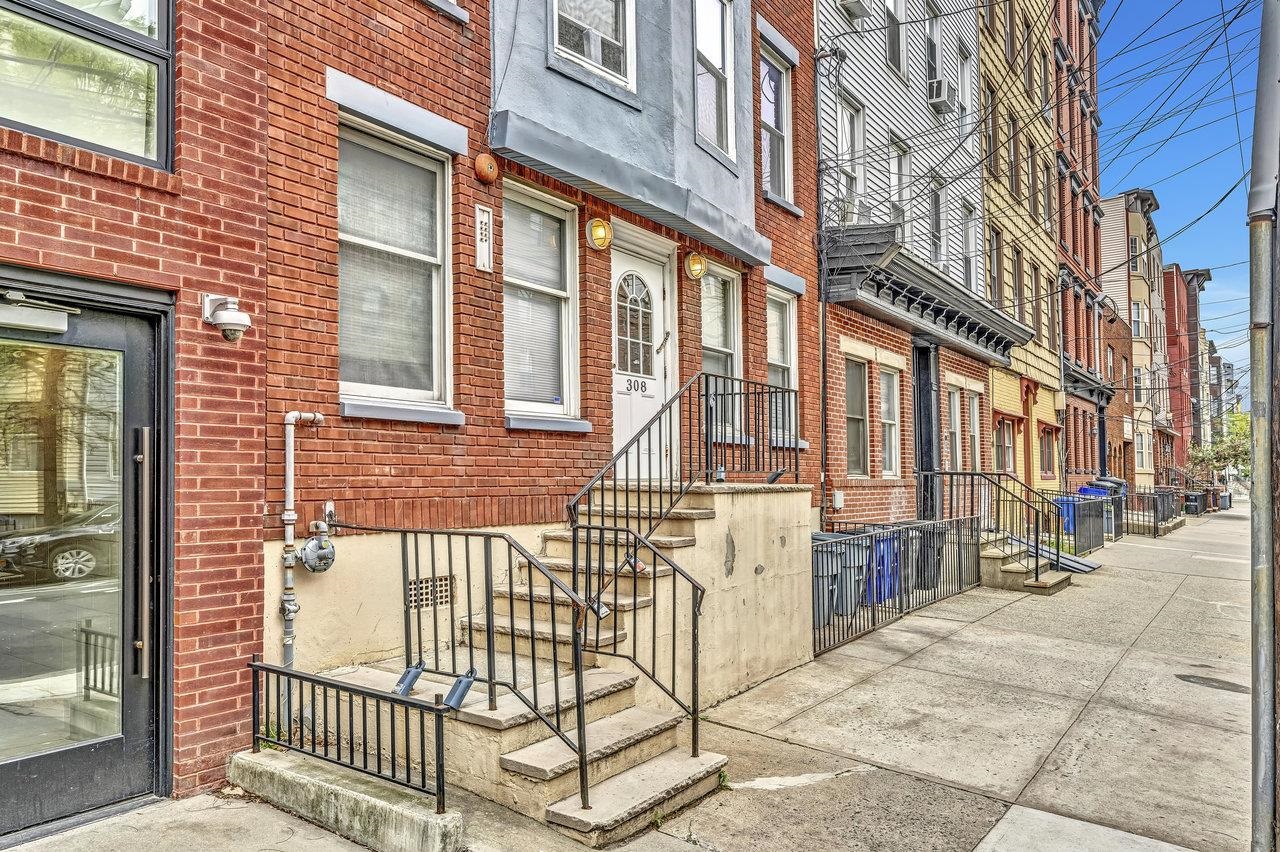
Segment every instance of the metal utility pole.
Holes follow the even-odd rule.
[[[1273,446],[1275,441],[1271,413],[1278,391],[1271,366],[1277,356],[1273,291],[1277,284],[1276,219],[1280,169],[1280,0],[1265,0],[1262,13],[1250,189],[1248,199],[1250,242],[1250,324],[1252,457],[1251,512],[1252,646],[1252,852],[1272,852],[1276,847],[1275,820],[1276,798],[1275,749],[1276,737],[1276,697],[1274,542]]]

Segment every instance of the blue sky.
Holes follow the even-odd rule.
[[[1245,220],[1247,181],[1216,210],[1179,237],[1168,237],[1204,213],[1241,176],[1249,161],[1262,0],[1151,0],[1109,0],[1103,8],[1104,35],[1099,46],[1099,106],[1103,123],[1100,150],[1103,195],[1113,195],[1127,188],[1150,187],[1161,205],[1155,219],[1163,241],[1164,263],[1180,263],[1184,268],[1218,267],[1202,298],[1204,324],[1226,358],[1247,374],[1248,348],[1246,340],[1248,277],[1248,238]],[[1248,399],[1247,377],[1239,388]],[[1243,146],[1238,145],[1237,120]]]

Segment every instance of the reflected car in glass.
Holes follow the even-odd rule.
[[[0,534],[0,572],[19,573],[35,579],[74,580],[96,575],[101,576],[113,573],[118,567],[120,524],[120,508],[117,502],[71,515],[56,524]]]

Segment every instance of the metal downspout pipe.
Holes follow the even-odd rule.
[[[295,629],[294,625],[299,608],[294,587],[294,569],[298,560],[295,544],[295,530],[297,519],[295,508],[295,428],[298,423],[322,425],[324,421],[323,415],[317,412],[290,411],[284,415],[285,468],[284,475],[284,501],[281,516],[284,539],[282,558],[284,580],[279,609],[284,621],[282,636],[282,665],[286,668],[294,668]]]
[[[1252,454],[1251,519],[1252,796],[1252,852],[1272,852],[1276,846],[1276,752],[1275,568],[1272,416],[1274,394],[1272,361],[1277,356],[1274,329],[1274,288],[1277,282],[1275,242],[1278,180],[1280,173],[1280,0],[1265,0],[1262,12],[1250,187],[1248,198],[1250,242],[1250,341]]]

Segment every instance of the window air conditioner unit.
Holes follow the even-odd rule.
[[[863,0],[837,0],[840,8],[849,18],[856,21],[862,19],[870,17],[871,13],[868,3]]]
[[[937,114],[947,114],[952,112],[956,109],[957,94],[955,85],[949,81],[938,79],[928,80],[928,103]]]

